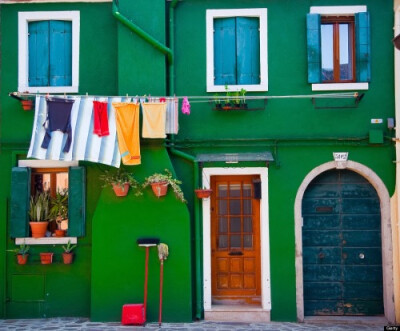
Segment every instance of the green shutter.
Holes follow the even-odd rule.
[[[29,67],[28,82],[29,86],[49,86],[49,21],[37,21],[35,22],[30,22],[28,25],[28,39]]]
[[[237,64],[237,85],[260,84],[260,41],[259,22],[259,18],[241,17],[236,17],[236,42]]]
[[[356,63],[356,73],[358,82],[370,82],[371,76],[371,63],[370,40],[370,21],[368,12],[363,12],[355,14],[355,23]]]
[[[321,83],[321,51],[320,28],[320,14],[307,14],[307,38],[308,72],[308,83]]]
[[[11,192],[10,215],[10,235],[12,238],[21,237],[27,237],[29,234],[29,214],[28,216],[29,209],[30,191],[31,177],[31,173],[30,168],[12,167],[11,182]]]
[[[85,212],[86,190],[86,176],[84,167],[70,167],[69,172],[69,183],[68,206],[69,213],[68,232],[68,236],[76,237],[85,236]]]
[[[72,21],[50,21],[50,72],[49,74],[50,86],[68,86],[72,85]]]
[[[215,85],[237,85],[236,70],[236,22],[235,18],[220,18],[214,20],[214,81]]]

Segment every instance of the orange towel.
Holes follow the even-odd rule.
[[[143,116],[142,131],[142,138],[165,138],[166,136],[165,128],[166,124],[166,103],[142,103]]]
[[[141,164],[139,130],[139,104],[119,102],[121,103],[112,103],[115,110],[118,141],[122,162],[126,165],[136,165]]]

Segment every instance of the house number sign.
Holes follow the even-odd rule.
[[[339,169],[344,169],[346,168],[346,164],[348,159],[348,152],[334,152],[333,154],[334,160],[336,164],[336,168]]]

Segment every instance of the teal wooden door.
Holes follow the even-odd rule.
[[[380,315],[384,314],[383,305],[382,264],[381,256],[380,203],[376,191],[368,181],[356,173],[348,170],[331,170],[320,175],[312,181],[305,192],[302,205],[303,225],[302,233],[303,247],[304,309],[305,316],[326,315]]]

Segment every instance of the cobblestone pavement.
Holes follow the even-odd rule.
[[[151,330],[164,330],[177,331],[181,330],[200,331],[230,331],[234,330],[241,331],[257,330],[278,331],[306,331],[310,330],[343,331],[357,330],[374,331],[376,330],[383,331],[385,325],[381,323],[367,323],[347,324],[322,322],[304,323],[275,322],[265,323],[248,323],[203,321],[190,323],[163,323],[160,328],[157,323],[147,323],[146,326],[123,326],[118,322],[110,322],[106,323],[92,322],[90,320],[82,318],[50,318],[48,319],[34,319],[0,320],[0,330],[80,330],[95,331],[108,330],[112,331],[117,330],[140,330],[144,331]]]

